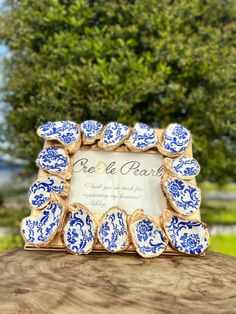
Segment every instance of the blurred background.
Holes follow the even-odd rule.
[[[202,170],[197,179],[199,185],[203,192],[203,199],[201,208],[202,220],[208,224],[211,236],[211,250],[236,256],[236,189],[235,180],[236,88],[236,2],[228,0],[182,0],[116,1],[44,0],[38,1],[22,0],[0,1],[0,198],[0,252],[24,245],[19,233],[19,224],[22,218],[30,214],[27,198],[27,191],[37,172],[34,161],[43,143],[36,135],[35,130],[43,121],[69,119],[78,122],[91,118],[104,122],[115,120],[132,125],[137,120],[156,127],[164,127],[173,122],[179,122],[192,131],[194,143],[194,157],[200,162]]]

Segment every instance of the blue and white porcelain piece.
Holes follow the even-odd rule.
[[[130,134],[130,130],[128,126],[121,123],[115,122],[111,122],[107,124],[103,132],[103,134],[101,139],[98,143],[98,145],[102,148],[106,148],[108,149],[115,148],[122,144],[128,136]]]
[[[195,255],[202,254],[206,250],[209,245],[209,235],[205,224],[201,223],[200,221],[192,220],[185,220],[177,216],[172,216],[165,225],[165,229],[172,246],[177,250],[183,253]]]
[[[171,160],[170,164],[171,170],[175,175],[182,179],[189,180],[193,178],[199,174],[200,170],[200,166],[196,159],[184,155],[172,160]]]
[[[117,207],[113,207],[106,213],[105,213],[99,226],[98,233],[98,237],[100,242],[106,250],[113,252],[117,252],[122,251],[129,246],[128,230],[127,223],[127,214],[121,209]]]
[[[39,126],[37,133],[39,136],[45,139],[52,140],[57,140],[63,144],[64,145],[69,145],[78,142],[80,139],[80,133],[78,127],[76,123],[71,121],[57,121],[55,122],[48,122]]]
[[[191,139],[190,132],[183,126],[179,124],[170,124],[166,129],[163,134],[162,150],[163,148],[165,152],[172,154],[178,154],[184,152],[187,148],[189,144]]]
[[[31,186],[29,192],[29,202],[32,208],[41,209],[43,208],[50,202],[51,198],[51,192],[54,192],[58,194],[58,195],[62,194],[65,189],[65,182],[61,178],[54,176],[47,176],[49,177],[42,178],[35,181]]]
[[[144,216],[143,218],[138,219],[134,222],[131,225],[132,242],[133,242],[135,246],[138,253],[142,256],[146,258],[150,258],[159,256],[161,254],[165,251],[167,245],[167,241],[164,234],[156,225],[153,220],[149,218]]]
[[[75,209],[71,212],[64,228],[63,240],[67,250],[73,254],[85,254],[89,253],[92,249],[95,239],[96,228],[91,215],[87,209],[83,206],[79,204],[78,209]]]
[[[62,204],[57,202],[53,202],[36,216],[30,216],[23,219],[21,225],[21,232],[24,239],[26,243],[38,246],[42,245],[52,240],[58,230],[59,227],[62,222],[64,215],[64,210]]]
[[[187,184],[178,178],[172,177],[165,180],[167,181],[164,180],[162,184],[166,195],[172,206],[177,212],[183,215],[190,215],[194,213],[199,209],[201,201],[201,194],[200,189],[190,184]]]
[[[37,166],[43,169],[44,170],[49,172],[53,174],[60,174],[64,172],[68,171],[69,165],[69,159],[64,149],[56,147],[50,147],[43,149],[40,153],[36,161]]]
[[[102,130],[103,126],[101,123],[94,120],[87,120],[81,123],[81,131],[83,135],[83,140],[85,144],[88,143],[92,143],[97,139],[99,135]]]
[[[125,143],[127,146],[134,150],[141,151],[147,150],[153,147],[157,144],[157,137],[154,129],[143,123],[136,123],[131,134],[129,138]]]

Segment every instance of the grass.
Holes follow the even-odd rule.
[[[0,195],[3,200],[4,200],[10,197],[19,197],[19,195],[24,195],[26,196],[28,192],[28,186],[26,189],[25,187],[11,188],[10,184],[5,187],[1,187],[0,191]],[[30,183],[29,184],[30,186]]]
[[[232,234],[228,235],[218,234],[220,235],[212,236],[210,240],[211,242],[210,247],[209,249],[213,251],[230,255],[235,256],[236,256],[236,234]]]
[[[3,207],[1,208],[0,209],[0,227],[10,227],[14,228],[19,227],[20,222],[22,219],[30,214],[30,210],[26,208],[21,208],[17,210],[15,209],[11,209]]]
[[[9,250],[15,248],[24,246],[23,245],[23,241],[21,236],[19,235],[8,235],[6,236],[0,237],[0,252],[8,251]]]
[[[215,183],[210,182],[206,181],[204,182],[199,184],[200,189],[202,189],[202,191],[207,192],[217,191],[226,192],[236,192],[236,184],[234,183],[229,183],[222,185],[221,186]]]
[[[210,200],[202,203],[201,209],[201,213],[202,221],[203,221],[209,225],[217,224],[226,225],[232,224],[236,224],[236,201],[230,201],[232,202],[226,201]]]

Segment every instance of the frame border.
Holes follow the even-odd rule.
[[[63,148],[69,157],[70,169],[71,173],[75,151],[81,150],[104,151],[112,154],[112,152],[122,152],[126,153],[130,152],[146,154],[161,154],[163,157],[163,176],[169,174],[176,177],[176,175],[170,171],[169,163],[164,161],[177,158],[183,155],[193,158],[192,149],[192,141],[191,137],[187,147],[183,152],[176,154],[167,152],[163,153],[163,149],[161,146],[165,129],[152,128],[157,136],[157,143],[156,145],[144,150],[133,149],[129,144],[128,140],[134,129],[130,127],[126,138],[113,148],[103,147],[100,142],[107,125],[103,127],[97,135],[90,141],[86,140],[81,132],[80,124],[77,124],[78,130],[80,134],[80,137],[75,145],[76,149],[70,153],[67,149],[66,145],[63,145],[61,141],[57,139],[46,139],[44,143],[43,149],[50,147],[54,147]],[[26,250],[46,250],[67,251],[63,243],[63,228],[65,224],[66,218],[65,218],[62,226],[53,239],[44,244],[39,247],[26,242],[24,246]],[[161,225],[163,230],[162,220],[165,214],[165,210],[172,212],[174,216],[176,212],[173,208],[172,203],[162,191],[166,200],[166,209],[163,210],[161,215],[150,216],[155,221],[157,225]],[[66,212],[65,216],[68,217],[69,213],[69,206],[73,205],[69,203],[69,197],[72,175],[69,179],[60,174],[58,177],[63,178],[69,185],[67,197],[60,196],[61,200],[66,208]],[[176,250],[171,246],[169,241],[166,249],[162,255],[186,255]],[[194,220],[201,221],[200,208],[194,214],[181,216],[184,220]],[[39,167],[38,175],[36,180],[39,180],[46,176],[57,176],[57,174],[53,174],[44,170]],[[99,252],[107,252],[99,242],[96,242],[92,251]],[[103,214],[90,213],[95,217],[97,225],[102,217],[110,208],[108,208]],[[135,246],[131,242],[130,246],[122,253],[132,253],[136,252]],[[197,186],[195,177],[188,180],[180,179],[184,182]],[[32,209],[31,215],[37,215],[42,210]],[[133,215],[128,215],[129,219]],[[37,132],[38,136],[39,132]]]

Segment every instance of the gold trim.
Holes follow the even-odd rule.
[[[197,184],[192,184],[183,180],[181,180],[167,172],[165,173],[164,173],[161,179],[161,187],[163,192],[167,199],[169,204],[170,204],[170,208],[171,208],[177,213],[182,216],[183,219],[187,217],[189,217],[200,210],[201,200],[201,190],[195,185]],[[181,181],[186,185],[190,185],[195,187],[199,193],[200,195],[200,203],[197,209],[191,214],[186,214],[182,213],[176,205],[173,199],[167,190],[164,183],[169,182],[167,181],[171,179],[177,179]]]
[[[40,248],[48,245],[53,243],[51,243],[55,237],[56,234],[61,232],[61,231],[64,226],[64,224],[66,216],[66,211],[67,213],[66,207],[63,202],[59,199],[57,195],[53,195],[53,199],[51,201],[48,206],[47,206],[42,210],[34,211],[34,213],[29,216],[28,216],[23,219],[22,220],[20,226],[20,231],[21,235],[25,242],[25,247],[27,247],[29,246],[33,248]],[[22,226],[24,221],[29,218],[32,217],[36,217],[40,215],[42,215],[43,211],[47,209],[52,203],[57,203],[61,205],[62,207],[62,213],[59,224],[57,230],[54,231],[48,239],[48,240],[44,242],[41,244],[35,244],[33,245],[28,242],[24,235],[22,231]]]
[[[170,175],[168,167],[166,167],[166,162],[167,156],[170,158],[180,157],[182,154],[192,158],[192,138],[190,141],[185,151],[181,152],[181,154],[176,154],[168,153],[161,149],[160,147],[162,143],[164,130],[153,128],[156,133],[158,142],[156,146],[147,150],[132,150],[127,143],[127,139],[130,135],[133,128],[129,127],[129,134],[118,144],[111,148],[101,145],[101,138],[105,132],[106,126],[101,129],[101,130],[93,143],[83,143],[83,138],[81,135],[83,132],[80,133],[80,140],[75,151],[72,154],[65,151],[69,158],[69,163],[70,175],[66,174],[62,178],[59,174],[49,172],[39,168],[37,181],[45,176],[51,176],[49,175],[57,176],[68,181],[68,194],[60,201],[64,202],[66,209],[66,214],[68,214],[68,205],[71,182],[74,153],[80,149],[83,150],[104,151],[111,152],[113,151],[126,153],[132,151],[137,153],[158,154],[162,154],[164,158],[164,176],[166,173]],[[45,243],[39,247],[26,243],[25,245],[25,249],[30,250],[51,250],[66,251],[61,238],[61,232],[59,229],[50,243]],[[195,213],[188,216],[184,216],[180,215],[182,219],[196,220],[201,222],[200,211],[199,208]],[[166,250],[161,255],[185,255],[174,249],[168,243]],[[45,140],[43,149],[51,146],[54,147],[64,148],[64,145],[58,145],[58,141],[54,140]],[[109,252],[98,242],[96,242],[92,250],[94,252]],[[149,216],[154,220],[157,225],[161,225],[161,220],[165,210],[165,208],[160,216]],[[135,246],[131,243],[122,253],[132,253],[136,252]],[[170,201],[166,196],[167,204],[167,209],[175,215],[175,210],[173,209]],[[100,221],[105,214],[99,214],[93,213],[93,215],[95,222]],[[195,176],[185,184],[197,185],[196,184]],[[37,214],[38,210],[32,209],[31,215]],[[130,220],[133,215],[128,215],[128,221]],[[61,229],[63,229],[64,223],[63,224]],[[80,128],[79,124],[77,128]]]
[[[49,174],[47,175],[42,175],[39,179],[39,177],[34,181],[33,182],[30,187],[28,192],[29,194],[31,186],[37,182],[38,181],[40,182],[49,178],[51,178],[55,177],[60,180],[63,181],[63,185],[64,185],[63,191],[59,194],[57,192],[56,194],[63,199],[68,196],[69,192],[69,188],[70,186],[68,182],[64,179],[55,175]],[[50,195],[50,199],[41,206],[40,207],[36,207],[29,203],[30,205],[31,210],[42,210],[49,205],[51,201],[52,202],[53,197],[53,193],[55,193],[55,192],[52,191],[48,194]]]
[[[158,143],[157,142],[157,147],[160,153],[163,155],[171,158],[178,157],[185,154],[190,148],[191,150],[192,144],[192,138],[191,134],[189,130],[188,131],[190,135],[190,140],[185,150],[179,153],[173,153],[166,151],[162,146],[163,141],[164,143],[164,136],[165,132],[167,129],[171,124],[169,124],[166,128],[162,130],[162,134],[159,134]]]
[[[61,232],[61,239],[67,252],[68,252],[74,255],[85,255],[89,253],[93,250],[93,248],[97,241],[96,235],[97,233],[97,226],[96,221],[93,215],[88,208],[84,205],[80,203],[74,203],[69,206],[67,215],[66,220],[67,220],[64,224],[63,229]],[[91,219],[94,226],[94,238],[93,243],[90,249],[83,253],[81,253],[75,252],[68,248],[65,241],[65,233],[64,229],[68,223],[72,213],[81,209],[81,208],[88,213]]]
[[[130,218],[129,223],[129,231],[131,235],[133,245],[138,253],[140,255],[145,258],[154,258],[159,256],[164,253],[166,249],[168,244],[168,239],[161,226],[160,222],[154,219],[153,216],[147,215],[144,214],[144,210],[142,209],[137,209]],[[162,235],[164,239],[165,245],[164,250],[159,253],[159,254],[151,256],[147,256],[140,251],[138,246],[137,244],[136,237],[133,230],[133,225],[138,221],[144,220],[142,219],[146,219],[150,221],[155,225],[158,230]]]
[[[154,132],[156,136],[156,139],[157,143],[155,144],[153,144],[145,148],[146,147],[142,148],[138,148],[131,143],[130,137],[132,137],[135,127],[135,125],[133,129],[132,127],[132,130],[128,139],[126,140],[125,140],[124,144],[133,152],[145,152],[149,150],[157,147],[158,139],[157,129],[153,128],[151,128]]]
[[[103,132],[104,128],[103,124],[101,124],[102,126],[101,130],[94,136],[91,138],[86,138],[83,131],[82,132],[82,127],[81,129],[82,137],[82,141],[83,145],[90,145],[94,144],[96,140],[100,140],[101,136]]]
[[[204,253],[208,250],[210,243],[210,238],[207,226],[208,225],[199,220],[195,219],[189,219],[183,218],[181,215],[174,213],[167,209],[165,210],[164,211],[161,220],[162,225],[165,232],[169,240],[169,242],[172,248],[178,252],[179,252],[186,256],[201,256],[206,254]],[[173,244],[172,239],[166,227],[170,220],[174,215],[180,219],[187,221],[196,222],[201,224],[204,226],[205,234],[207,238],[208,242],[208,247],[204,250],[202,254],[192,254],[180,251],[176,248],[175,248]]]
[[[71,159],[67,151],[64,147],[64,146],[57,144],[55,144],[49,140],[48,145],[46,146],[44,145],[43,149],[40,151],[38,156],[47,148],[52,147],[56,148],[61,149],[64,151],[68,161],[68,166],[66,171],[59,173],[54,172],[49,170],[47,170],[41,169],[46,173],[48,173],[52,175],[57,176],[62,179],[67,180],[71,179],[72,175],[72,166]],[[36,163],[38,159],[38,157],[37,156]],[[39,167],[37,164],[37,163],[35,164]]]
[[[108,151],[113,151],[117,148],[122,144],[124,143],[126,139],[130,136],[131,132],[131,128],[129,126],[127,133],[122,140],[118,140],[120,141],[114,145],[108,145],[103,142],[104,135],[109,124],[114,122],[110,122],[105,125],[101,135],[100,139],[97,143],[98,147],[99,147],[103,150]],[[124,125],[122,122],[121,124],[124,126]]]
[[[116,253],[125,251],[130,246],[131,242],[129,232],[128,219],[128,215],[125,210],[121,208],[118,206],[113,206],[113,207],[107,210],[102,216],[99,221],[97,231],[97,237],[100,243],[105,250],[110,252],[112,253]],[[123,213],[125,217],[125,221],[127,233],[126,245],[124,249],[122,249],[115,251],[110,250],[103,245],[100,238],[99,233],[100,229],[102,225],[105,221],[108,215],[114,211],[117,210]]]
[[[39,130],[40,126],[37,128],[36,133],[39,137],[45,140],[58,142],[61,146],[62,145],[65,150],[70,154],[75,153],[79,148],[81,144],[81,131],[80,126],[81,125],[77,124],[78,133],[79,135],[77,140],[69,144],[65,144],[61,139],[56,137],[57,136],[51,135],[53,136],[47,136],[47,138],[41,136]],[[70,122],[72,122],[71,120]]]
[[[195,174],[194,176],[187,176],[189,177],[182,176],[178,174],[173,170],[172,166],[172,162],[176,160],[177,160],[183,156],[190,157],[185,154],[182,155],[175,158],[167,158],[169,157],[164,158],[164,167],[165,167],[167,172],[169,172],[174,176],[180,179],[180,180],[189,181],[196,178]],[[192,158],[197,161],[197,160],[192,157],[189,158]]]

